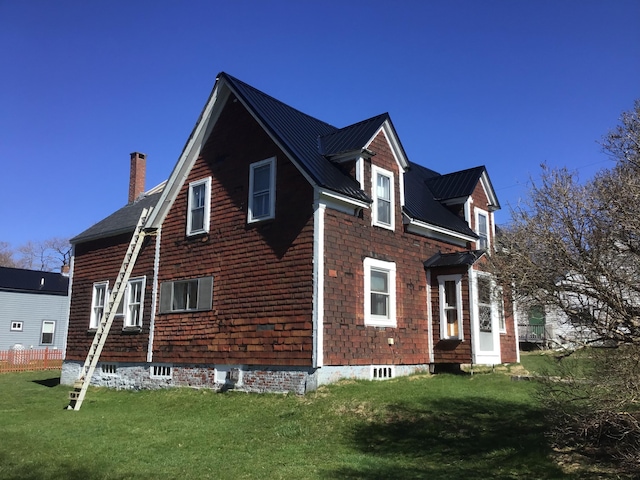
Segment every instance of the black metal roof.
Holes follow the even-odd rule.
[[[484,255],[485,251],[483,250],[473,250],[470,251],[451,253],[446,254],[438,253],[434,255],[424,262],[424,267],[427,268],[450,267],[461,266],[469,266],[473,264]]]
[[[477,236],[464,219],[460,217],[439,202],[431,190],[429,186],[431,182],[438,179],[443,176],[434,171],[411,162],[410,169],[404,174],[405,184],[405,204],[404,208],[407,214],[411,217],[429,224],[444,228],[470,237],[477,238]]]
[[[162,191],[155,191],[154,193],[143,196],[134,202],[123,207],[104,219],[100,221],[70,240],[70,243],[75,244],[86,242],[100,238],[118,235],[123,233],[132,232],[136,226],[143,209],[151,207],[155,207],[161,195]]]
[[[319,138],[319,149],[321,154],[327,156],[334,156],[342,153],[354,151],[361,149],[369,142],[384,122],[390,120],[388,112],[337,130]]]
[[[57,295],[65,296],[68,295],[69,278],[61,273],[48,272],[16,268],[0,267],[0,291]]]
[[[339,131],[336,127],[301,112],[239,80],[223,72],[217,78],[225,80],[231,87],[235,94],[245,102],[268,130],[298,163],[317,185],[362,201],[370,202],[370,199],[355,180],[342,171],[333,163],[322,155],[319,149],[318,138]]]
[[[426,182],[434,196],[438,200],[445,200],[470,196],[473,192],[481,176],[486,170],[484,166],[479,166],[473,168],[429,178]]]

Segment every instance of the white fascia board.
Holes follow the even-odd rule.
[[[220,115],[223,107],[231,91],[221,81],[214,88],[169,178],[157,205],[153,210],[146,223],[146,228],[159,228],[170,209],[191,170]]]
[[[486,171],[481,174],[480,182],[484,190],[488,200],[488,205],[491,207],[490,210],[494,211],[499,209],[499,203],[496,196],[495,192],[491,186],[491,183],[489,179],[488,175]]]
[[[353,215],[356,210],[368,208],[371,206],[368,202],[357,200],[352,198],[320,187],[316,187],[315,194],[319,200],[323,202],[327,207],[350,215]]]
[[[430,238],[446,241],[461,246],[466,246],[466,242],[473,242],[477,241],[477,238],[469,236],[440,227],[423,222],[412,218],[404,214],[405,223],[409,232]]]
[[[399,168],[399,186],[400,202],[401,206],[405,206],[404,181],[404,173],[409,169],[409,163],[402,150],[395,132],[388,120],[386,120],[367,143],[364,148],[368,151],[371,144],[381,131],[384,131],[388,143],[395,160]]]

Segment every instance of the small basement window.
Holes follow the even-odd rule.
[[[172,379],[172,365],[152,365],[150,368],[150,378],[157,379]]]
[[[395,377],[395,366],[371,366],[371,380],[383,380],[390,379]]]
[[[103,375],[116,375],[117,373],[117,368],[116,364],[112,363],[102,363],[101,366],[101,371]]]

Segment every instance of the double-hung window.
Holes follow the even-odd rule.
[[[129,280],[126,293],[125,294],[125,304],[124,311],[125,316],[124,323],[124,327],[141,327],[144,301],[145,281],[145,277]]]
[[[44,320],[42,323],[41,340],[40,345],[53,345],[54,341],[55,326],[56,322],[52,320]]]
[[[210,310],[212,307],[212,299],[213,277],[202,277],[193,279],[163,282],[161,286],[160,313],[165,313],[189,311],[197,311]]]
[[[275,218],[275,191],[276,169],[276,158],[273,157],[250,165],[249,184],[248,213],[248,222],[250,223]]]
[[[382,261],[370,258],[365,258],[364,263],[364,297],[365,303],[364,308],[366,325],[396,327],[396,268],[395,263]]]
[[[476,232],[479,237],[477,244],[479,249],[488,250],[489,248],[489,217],[488,213],[482,210],[475,208],[476,218]]]
[[[94,329],[98,327],[105,313],[105,309],[108,295],[108,282],[101,282],[93,284],[92,304],[89,328]]]
[[[187,229],[187,235],[195,235],[208,232],[210,225],[210,210],[211,188],[211,177],[189,183],[188,198]]]
[[[446,275],[438,277],[439,285],[439,297],[441,325],[441,338],[446,339],[456,339],[463,340],[462,327],[462,306],[461,275]]]
[[[489,277],[485,275],[478,275],[477,279],[478,293],[478,304],[479,326],[480,332],[492,332],[492,296],[491,281]]]
[[[393,173],[378,167],[372,165],[372,193],[373,201],[372,224],[385,228],[393,230],[395,218],[394,211],[394,180]]]

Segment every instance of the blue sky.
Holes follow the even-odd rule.
[[[147,189],[167,179],[213,86],[217,72],[224,71],[301,110],[339,128],[388,111],[410,160],[443,173],[485,164],[504,209],[496,217],[501,224],[509,220],[509,208],[526,194],[529,177],[538,175],[540,163],[577,169],[582,179],[611,164],[597,143],[640,95],[640,0],[434,1],[299,1],[138,1],[0,0],[0,240],[17,246],[29,240],[75,235],[127,203],[130,151],[147,153]]]

